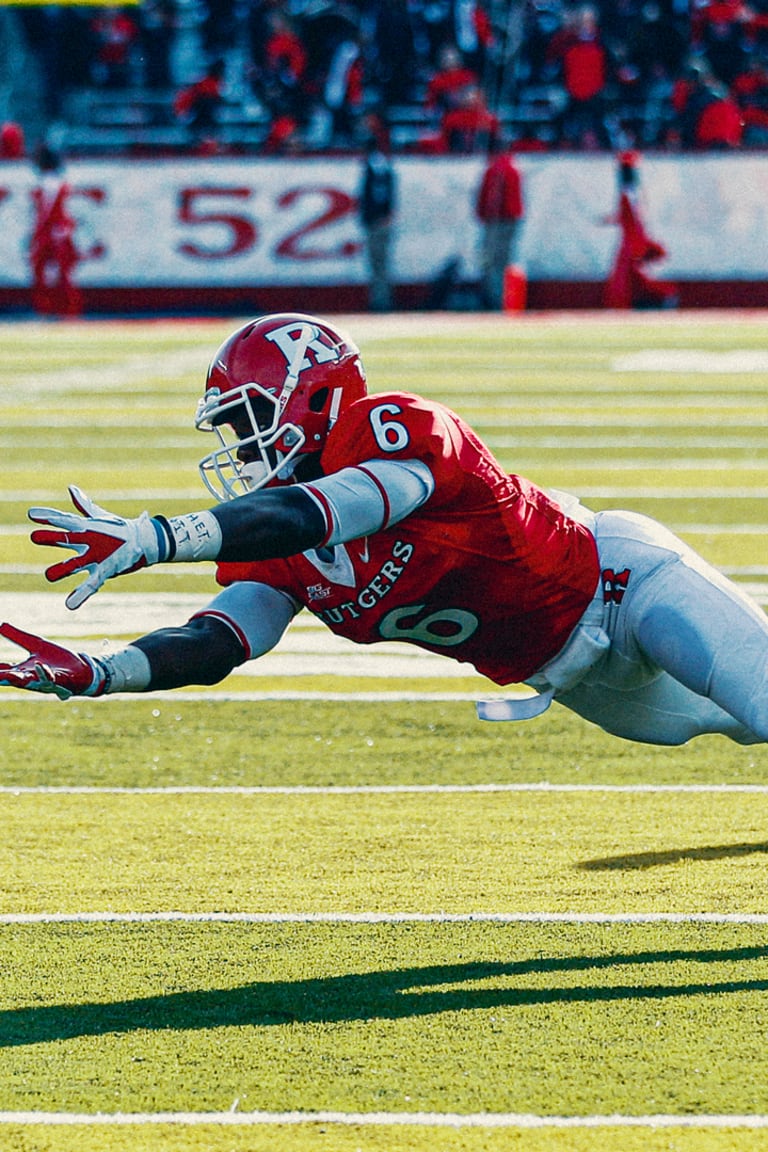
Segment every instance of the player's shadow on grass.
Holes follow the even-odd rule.
[[[702,846],[613,856],[579,862],[576,867],[585,871],[640,870],[687,861],[709,861],[768,853],[768,841],[758,841],[733,844]]]
[[[311,979],[254,982],[231,988],[196,990],[110,1002],[92,1002],[19,1008],[0,1012],[0,1048],[146,1030],[206,1030],[227,1027],[270,1027],[286,1024],[328,1023],[415,1018],[445,1012],[551,1004],[654,1000],[768,990],[768,979],[713,980],[714,973],[705,973],[713,964],[746,962],[768,958],[768,946],[722,950],[677,950],[562,957],[539,957],[517,961],[467,963],[366,972]],[[678,963],[703,965],[702,980],[643,984],[637,972],[630,983],[555,984],[552,978],[559,973],[589,972]],[[510,981],[528,976],[545,976],[543,986],[510,985]]]

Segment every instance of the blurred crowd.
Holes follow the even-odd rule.
[[[438,153],[484,153],[501,137],[522,150],[572,149],[584,151],[636,147],[674,150],[761,147],[768,143],[768,0],[594,0],[590,3],[544,0],[145,0],[130,6],[31,5],[14,9],[25,48],[38,64],[45,118],[51,123],[66,121],[70,93],[85,90],[123,94],[127,105],[153,97],[168,121],[185,127],[189,148],[208,153],[238,149],[219,132],[224,108],[256,109],[264,130],[255,150],[270,155],[362,147],[372,138],[388,149]],[[9,145],[23,151],[23,126],[11,125],[22,137]],[[409,125],[408,134],[392,130],[397,125]],[[8,148],[0,132],[0,150]]]

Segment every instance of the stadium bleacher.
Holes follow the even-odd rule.
[[[499,118],[501,135],[525,148],[595,149],[631,145],[669,149],[687,146],[674,131],[681,87],[692,65],[711,78],[711,98],[724,97],[727,86],[706,57],[708,19],[718,18],[735,45],[728,67],[748,66],[764,52],[761,2],[747,9],[735,2],[681,4],[674,0],[655,3],[627,0],[620,6],[625,26],[618,28],[614,3],[577,4],[558,0],[487,0],[473,4],[353,0],[337,3],[307,0],[145,0],[122,10],[128,27],[123,74],[109,76],[96,26],[93,5],[6,8],[2,15],[6,82],[0,89],[0,118],[21,120],[30,141],[54,134],[57,146],[69,154],[92,155],[197,151],[256,154],[267,148],[274,119],[286,113],[286,78],[280,72],[278,88],[263,79],[254,19],[287,18],[309,62],[289,100],[288,114],[297,120],[293,151],[347,150],[361,145],[371,111],[384,118],[393,151],[439,151],[441,109],[425,104],[426,88],[439,67],[440,45],[457,42],[464,64],[476,72],[486,106]],[[599,118],[598,137],[568,124],[573,101],[564,60],[569,44],[591,38],[603,56],[604,82],[590,111]],[[222,59],[224,73],[221,96],[214,110],[215,129],[205,142],[173,108],[180,89],[195,82],[215,57]],[[663,19],[688,46],[676,73],[667,62],[649,67],[637,46],[657,19]],[[327,87],[341,46],[347,49],[345,105],[329,111]],[[161,85],[150,75],[160,8],[171,17],[163,44],[168,83]],[[406,81],[391,79],[392,46],[401,36]],[[466,13],[474,16],[468,33]]]

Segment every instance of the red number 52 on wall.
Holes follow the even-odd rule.
[[[180,189],[178,203],[178,221],[191,227],[214,226],[217,241],[203,243],[195,239],[184,240],[178,246],[178,252],[195,260],[223,260],[252,251],[260,243],[261,233],[258,222],[246,210],[254,192],[248,187],[226,186],[200,186]],[[321,200],[321,207],[310,217],[275,240],[271,256],[278,260],[311,261],[354,257],[360,250],[360,242],[354,239],[332,239],[323,234],[331,226],[356,210],[356,198],[337,188],[322,186],[303,186],[283,192],[276,200],[275,212],[294,212],[304,199]]]

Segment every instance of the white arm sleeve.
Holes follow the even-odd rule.
[[[278,643],[299,607],[291,598],[284,593],[267,585],[253,582],[238,582],[226,588],[213,599],[198,615],[212,615],[229,625],[241,641],[247,653],[247,659],[254,659],[270,650]]]
[[[211,615],[228,625],[242,643],[248,659],[255,659],[275,646],[299,608],[287,595],[269,586],[257,583],[243,582],[227,587],[196,615]],[[131,644],[124,648],[107,656],[98,656],[101,663],[106,666],[109,677],[106,693],[141,692],[148,690],[151,678],[151,666],[145,653]]]
[[[401,461],[371,460],[304,485],[305,489],[321,508],[328,524],[328,534],[323,544],[334,545],[362,537],[398,523],[427,501],[434,490],[434,479],[428,466],[421,460]]]

